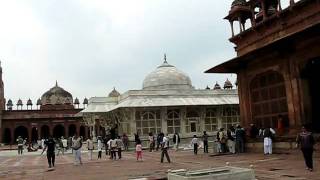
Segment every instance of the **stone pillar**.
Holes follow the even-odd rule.
[[[166,135],[168,133],[167,128],[167,107],[162,107],[161,110],[160,114],[161,122],[161,131]]]
[[[222,119],[223,113],[223,109],[224,105],[220,105],[219,107],[218,105],[217,112],[217,127],[218,129],[217,130],[221,128],[222,127],[223,127]]]
[[[205,119],[206,107],[200,107],[200,114],[199,112],[200,118],[200,132],[198,133],[203,133],[201,132],[205,131]]]
[[[180,110],[181,126],[181,133],[183,138],[185,136],[187,132],[186,129],[186,125],[185,127],[186,123],[186,107],[181,107]]]
[[[136,110],[134,107],[133,110],[131,112],[131,116],[129,117],[131,117],[129,122],[130,124],[131,134],[130,132],[131,137],[135,138],[134,137],[134,133],[138,132],[137,131],[136,124],[135,116],[136,112]]]

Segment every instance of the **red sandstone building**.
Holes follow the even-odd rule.
[[[287,7],[284,7],[285,3],[289,1],[279,0],[235,0],[232,4],[231,10],[226,18],[231,24],[232,36],[229,40],[236,45],[235,49],[237,53],[237,57],[214,67],[205,72],[210,73],[236,73],[238,77],[238,84],[240,103],[240,117],[242,124],[247,125],[251,123],[255,123],[259,126],[271,126],[277,128],[285,127],[290,132],[298,128],[303,124],[311,124],[315,131],[320,131],[320,30],[320,0],[302,0],[298,1],[291,0]],[[234,22],[238,22],[240,26],[233,26]],[[279,114],[283,117],[279,122]],[[245,28],[248,23],[250,27]]]
[[[74,101],[72,95],[56,84],[55,86],[43,94],[41,98],[37,101],[35,110],[34,106],[30,98],[26,103],[25,109],[24,104],[20,98],[15,106],[10,98],[6,103],[4,96],[4,87],[2,79],[2,69],[0,66],[0,142],[6,144],[13,144],[19,135],[26,138],[30,141],[34,141],[41,138],[46,138],[50,135],[60,138],[62,136],[67,137],[72,136],[76,133],[85,138],[88,138],[88,128],[83,123],[82,117],[77,114],[84,109],[79,108],[80,103],[77,97]],[[83,106],[87,105],[89,100],[84,99]]]

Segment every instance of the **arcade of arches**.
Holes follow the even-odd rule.
[[[19,135],[23,138],[27,138],[29,141],[33,142],[39,139],[46,138],[47,138],[51,135],[51,133],[54,138],[66,137],[70,137],[76,134],[78,134],[84,138],[86,140],[89,136],[89,131],[87,127],[78,123],[66,123],[48,124],[50,125],[44,124],[36,124],[38,125],[33,124],[29,124],[23,123],[25,124],[17,124],[11,127],[4,127],[4,129],[2,137],[2,142],[6,144],[13,144]]]

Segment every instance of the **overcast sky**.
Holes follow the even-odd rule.
[[[61,87],[80,98],[96,96],[105,96],[115,87],[122,93],[128,90],[141,89],[144,77],[163,62],[163,54],[167,53],[167,61],[189,75],[195,88],[205,88],[208,84],[211,88],[217,80],[222,85],[227,77],[234,82],[236,76],[228,74],[223,75],[205,74],[204,71],[218,64],[235,57],[234,45],[227,40],[231,36],[229,23],[223,19],[228,13],[232,0],[0,0],[0,57],[2,64],[6,99],[11,98],[15,102],[20,98],[25,101],[29,98],[35,101],[46,91],[55,85],[56,79]]]

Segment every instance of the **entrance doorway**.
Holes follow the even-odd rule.
[[[60,125],[56,125],[53,130],[53,137],[58,138],[62,138],[60,137],[65,136],[65,130],[63,126],[59,124]]]
[[[302,78],[304,78],[308,80],[309,88],[309,96],[311,103],[311,123],[312,130],[316,132],[320,132],[320,113],[319,109],[320,105],[320,84],[319,80],[320,74],[320,56],[319,58],[315,58],[310,60],[307,64],[305,68],[302,72]]]
[[[28,129],[26,127],[22,126],[18,126],[15,130],[14,135],[14,140],[16,140],[20,135],[23,139],[27,138],[26,139],[30,138],[28,136]]]

